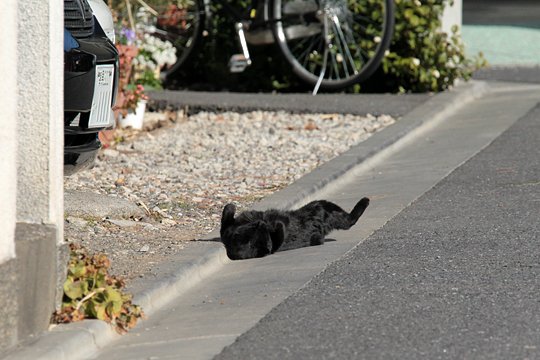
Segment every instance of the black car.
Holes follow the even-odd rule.
[[[117,94],[119,61],[118,52],[93,12],[88,0],[64,0],[64,25],[65,29],[64,52],[64,135],[65,142],[64,155],[64,174],[68,175],[92,165],[101,146],[98,136],[99,131],[110,128],[115,124],[112,109]]]

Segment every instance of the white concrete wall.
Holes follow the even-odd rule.
[[[50,168],[50,182],[49,211],[50,221],[57,226],[57,244],[64,243],[63,227],[64,221],[64,186],[63,177],[64,141],[64,55],[63,49],[64,31],[64,11],[63,0],[48,0],[50,17],[49,28],[49,35],[51,40],[49,44],[49,57],[50,61],[49,66],[49,70],[52,75],[49,80],[50,84],[49,102],[50,106],[49,125],[49,132],[51,141],[49,145],[51,156],[49,160]]]
[[[14,236],[16,220],[16,199],[17,169],[16,165],[17,153],[17,67],[17,15],[17,0],[2,0],[0,15],[0,34],[2,34],[2,44],[0,52],[0,68],[3,72],[2,81],[0,88],[0,203],[2,207],[2,213],[0,217],[0,264],[15,256]]]
[[[442,21],[442,30],[447,33],[451,35],[451,29],[453,25],[458,25],[460,32],[462,25],[462,0],[454,0],[453,6],[446,6],[443,14]]]
[[[57,242],[63,241],[62,227],[63,221],[63,4],[62,0],[26,0],[17,2],[19,8],[18,67],[18,151],[17,218],[19,222],[57,225],[59,230]]]

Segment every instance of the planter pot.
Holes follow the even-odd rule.
[[[132,112],[128,113],[125,117],[121,115],[119,117],[119,125],[123,128],[130,127],[134,129],[142,129],[144,120],[144,116],[147,102],[146,100],[140,100],[137,104],[136,109],[134,113]]]

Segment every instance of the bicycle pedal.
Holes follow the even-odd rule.
[[[243,72],[250,64],[251,66],[251,60],[247,58],[242,54],[234,54],[236,55],[232,55],[229,61],[229,69],[231,73],[238,73]]]

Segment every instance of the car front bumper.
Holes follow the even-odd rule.
[[[117,93],[119,63],[117,50],[111,42],[105,37],[93,37],[84,39],[77,39],[79,47],[64,53],[64,138],[65,142],[64,151],[64,175],[69,175],[92,164],[101,145],[98,138],[99,131],[115,126],[111,108],[115,101]],[[106,68],[113,77],[107,81],[112,81],[112,89],[108,92],[98,94],[99,88],[96,83],[100,78],[95,76],[99,68]],[[109,97],[110,104],[95,106],[100,97]],[[98,122],[95,121],[96,113],[91,121],[91,115],[93,111],[99,111]]]

